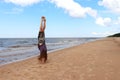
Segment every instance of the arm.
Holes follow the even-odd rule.
[[[39,32],[40,32],[42,28],[42,24],[43,20],[41,18],[40,27]]]
[[[44,19],[44,24],[43,28],[45,31],[46,25],[46,19]]]

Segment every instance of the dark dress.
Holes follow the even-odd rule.
[[[42,60],[40,59],[45,58],[45,62],[47,59],[47,50],[45,42],[45,36],[44,32],[39,32],[38,39],[38,47],[40,51],[40,58],[38,59]]]

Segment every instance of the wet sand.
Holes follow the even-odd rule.
[[[32,58],[18,62],[13,63],[2,66],[0,66],[0,80],[120,80],[120,42],[120,38],[106,38],[106,39],[94,41],[95,42],[91,42],[77,46],[61,50],[53,52],[50,54],[48,54],[48,59],[47,63],[41,65],[37,57]]]

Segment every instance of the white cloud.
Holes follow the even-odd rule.
[[[118,17],[118,18],[115,22],[116,25],[119,25],[120,23],[120,17]]]
[[[116,32],[105,31],[107,32],[92,32],[93,35],[100,36],[108,36],[114,34]]]
[[[120,0],[102,0],[97,3],[101,6],[103,6],[107,8],[116,13],[120,14]]]
[[[106,18],[98,17],[97,10],[95,10],[90,7],[84,7],[82,6],[78,3],[73,0],[46,0],[54,4],[59,8],[60,8],[64,9],[66,13],[67,13],[72,17],[80,18],[82,17],[86,17],[86,15],[88,15],[96,19],[96,24],[103,26],[110,26],[111,24],[120,24],[120,17],[113,23],[112,22],[111,18]],[[100,2],[99,0],[99,5],[106,7],[115,12],[120,13],[120,0],[101,0]],[[10,3],[11,3],[22,6],[26,6],[41,2],[41,1],[45,1],[43,0],[4,0],[5,2]],[[24,10],[20,8],[14,8],[10,11],[4,13],[9,14],[15,14],[20,13]]]
[[[70,16],[80,18],[81,17],[85,17],[86,15],[87,14],[93,17],[96,17],[97,15],[97,11],[89,7],[83,7],[79,4],[73,0],[49,0],[50,2],[55,4],[58,8],[62,8],[66,11],[64,12],[67,12]]]
[[[26,6],[31,5],[36,3],[40,3],[39,2],[44,0],[3,0],[7,3],[11,3],[22,6]]]
[[[103,26],[110,26],[112,21],[111,18],[106,18],[98,17],[96,20],[96,24]]]
[[[87,13],[91,16],[95,18],[97,17],[97,11],[92,9],[93,8],[88,7],[86,9],[85,7],[86,13]]]
[[[23,12],[23,9],[21,8],[13,8],[12,10],[4,12],[6,14],[18,14]]]

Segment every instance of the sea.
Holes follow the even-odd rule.
[[[0,66],[3,65],[11,63],[18,61],[24,60],[26,59],[40,55],[40,51],[38,50],[37,43],[38,43],[37,38],[0,38]],[[67,48],[75,46],[86,43],[93,41],[95,41],[100,39],[102,38],[46,38],[46,44],[48,52],[48,54],[51,52]]]

